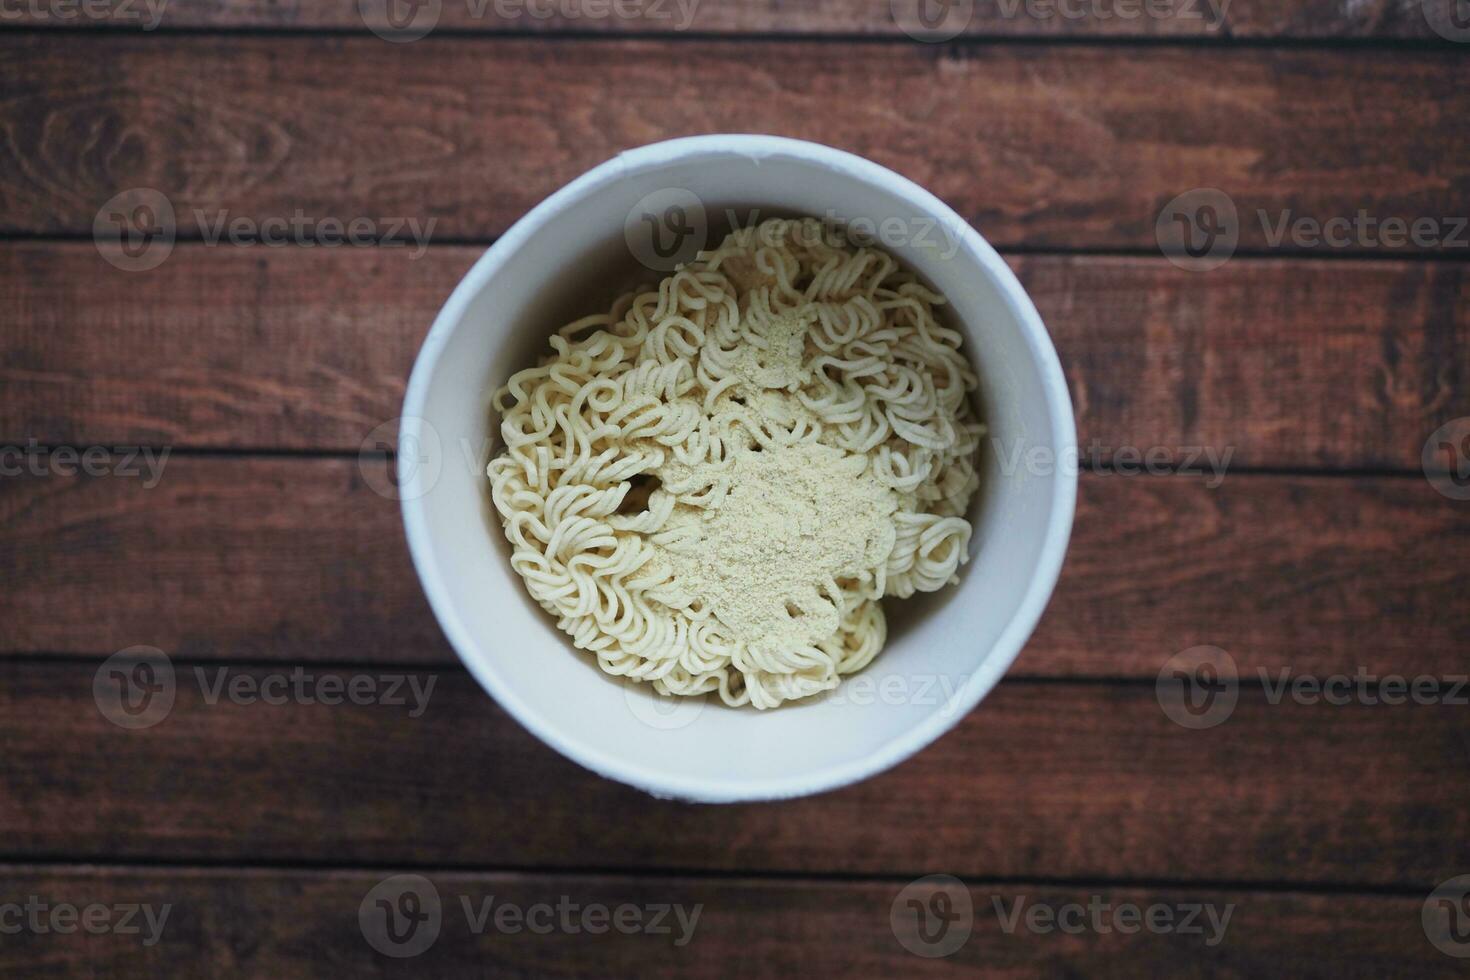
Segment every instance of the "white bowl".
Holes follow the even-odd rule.
[[[1005,672],[1035,627],[1060,572],[1073,517],[1076,485],[1074,415],[1058,358],[1033,304],[998,254],[945,204],[910,181],[863,158],[814,143],[757,135],[715,135],[667,141],[623,153],[561,188],[518,221],[469,271],[436,319],[413,368],[400,423],[398,483],[412,558],[439,622],[467,667],[499,704],[547,744],[593,771],[662,796],[714,802],[785,798],[836,788],[885,770],[932,742],[979,702]],[[489,396],[513,371],[533,363],[556,326],[604,306],[613,293],[603,286],[649,245],[636,239],[642,210],[693,201],[670,222],[700,238],[728,205],[811,215],[870,225],[879,240],[946,295],[980,379],[979,403],[990,430],[982,458],[982,489],[970,515],[976,532],[958,585],[928,596],[888,604],[891,637],[873,664],[826,697],[766,711],[728,708],[718,700],[667,699],[602,673],[530,598],[508,562],[509,550],[489,502],[484,466],[498,439],[489,419]]]

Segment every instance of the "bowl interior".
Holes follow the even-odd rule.
[[[946,208],[907,182],[800,153],[752,154],[709,147],[633,165],[623,157],[615,174],[592,172],[532,212],[473,269],[434,327],[415,373],[405,414],[427,452],[442,454],[442,466],[401,465],[410,538],[416,563],[441,622],[468,666],[502,704],[552,745],[592,769],[658,793],[710,800],[772,798],[829,788],[884,768],[933,739],[984,694],[1013,659],[1049,594],[1070,520],[1074,479],[1040,461],[1071,444],[1071,416],[1053,354],[1025,297],[991,250]],[[731,219],[748,220],[750,209],[872,222],[878,240],[947,295],[982,383],[977,399],[989,430],[983,451],[982,488],[971,515],[976,531],[958,587],[888,604],[890,641],[871,666],[824,697],[766,712],[726,708],[717,698],[672,700],[603,674],[531,599],[508,563],[509,549],[489,502],[483,466],[497,445],[488,397],[512,372],[535,361],[555,327],[599,309],[630,280],[659,278],[633,260],[623,230],[631,209],[647,196],[673,187],[690,192],[705,203],[710,244]]]

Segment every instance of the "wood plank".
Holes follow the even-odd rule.
[[[1162,260],[1026,257],[1010,260],[1053,333],[1069,382],[1078,421],[1079,447],[1087,457],[1112,458],[1116,447],[1161,448],[1180,463],[1197,447],[1210,447],[1237,466],[1420,469],[1423,443],[1438,425],[1470,412],[1470,265],[1237,259],[1205,276],[1181,270]]]
[[[221,675],[180,663],[172,713],[150,729],[120,731],[94,705],[92,664],[0,663],[0,787],[0,859],[19,860],[322,861],[350,864],[489,867],[917,875],[936,870],[974,878],[1315,883],[1427,890],[1470,866],[1470,793],[1458,778],[1468,750],[1463,706],[1270,703],[1261,689],[1243,687],[1232,715],[1218,727],[1191,731],[1168,720],[1150,684],[1003,683],[985,703],[936,744],[884,775],[816,798],[719,807],[659,800],[595,776],[550,751],[499,710],[462,670],[417,677],[423,690],[435,678],[423,712],[386,704],[246,703],[204,696]],[[303,674],[308,694],[324,676],[343,683],[380,674],[322,669]],[[232,667],[223,677],[263,683],[267,667]]]
[[[1206,38],[1223,40],[1265,38],[1438,39],[1419,5],[1379,0],[1345,5],[1331,0],[1161,0],[1148,4],[1116,0],[1083,3],[1063,0],[976,0],[967,13],[962,5],[938,24],[961,37],[993,37]],[[914,24],[913,5],[884,0],[788,0],[776,6],[730,0],[627,0],[616,5],[576,0],[451,0],[430,6],[411,23],[419,29],[526,33],[593,32],[600,33],[801,34],[905,37],[903,26]],[[315,29],[360,30],[369,24],[384,31],[390,26],[380,7],[348,0],[171,0],[158,15],[140,0],[106,0],[89,6],[85,17],[77,6],[54,0],[16,10],[0,26],[70,28],[108,26],[148,29]],[[1425,0],[1442,25],[1451,0]]]
[[[386,878],[382,873],[260,870],[74,868],[20,865],[0,869],[0,899],[35,896],[49,905],[149,905],[162,920],[158,932],[94,935],[23,932],[0,946],[0,968],[8,976],[101,973],[111,977],[387,975],[625,977],[748,976],[953,976],[958,970],[1007,977],[1246,976],[1281,970],[1295,976],[1452,976],[1458,962],[1434,949],[1421,931],[1419,897],[1177,889],[1087,888],[966,881],[972,908],[969,939],[945,959],[915,956],[899,944],[889,916],[903,883],[779,881],[433,872],[421,876],[440,898],[440,916],[419,926],[434,943],[414,956],[391,960],[369,946],[357,914],[363,899]],[[1200,912],[1198,932],[1115,931],[1120,910],[1158,905],[1188,916],[1190,906],[1210,907],[1225,925],[1219,930]],[[1001,924],[1020,900],[1022,909],[1097,905],[1106,934],[1090,925],[1074,934]],[[652,923],[655,905],[682,906],[692,930],[667,913],[668,933],[591,933],[582,922],[589,909],[638,908],[639,922]],[[531,913],[538,928],[553,922],[555,931],[544,935],[519,927],[476,926],[487,901],[491,909],[552,907]],[[600,911],[587,922],[601,929]]]
[[[1232,477],[1212,492],[1197,479],[1108,476],[1083,477],[1071,547],[1061,581],[1040,627],[1014,669],[1023,674],[1155,677],[1169,656],[1201,643],[1229,650],[1245,677],[1287,668],[1316,674],[1464,674],[1463,638],[1470,627],[1470,612],[1456,596],[1463,595],[1470,516],[1462,504],[1442,497],[1423,479]]]
[[[101,205],[123,190],[144,185],[168,195],[185,231],[197,237],[219,219],[373,220],[416,218],[442,240],[491,238],[553,189],[626,148],[681,134],[760,131],[802,137],[854,150],[910,176],[953,204],[998,244],[1075,248],[1156,248],[1155,222],[1166,203],[1189,189],[1217,186],[1232,195],[1241,215],[1241,247],[1267,248],[1271,231],[1254,214],[1389,219],[1470,215],[1470,135],[1460,123],[1470,112],[1461,50],[1363,50],[1346,59],[1329,50],[1070,47],[1063,58],[1045,46],[964,46],[791,43],[757,49],[742,43],[576,40],[550,46],[533,40],[445,38],[398,46],[369,37],[180,37],[163,46],[144,36],[0,35],[0,91],[19,93],[0,104],[0,233],[89,234]],[[1160,110],[1156,93],[1168,91],[1175,109]],[[1405,242],[1403,251],[1457,251]],[[671,64],[683,74],[684,84],[670,87]]]
[[[150,490],[146,476],[20,476],[0,483],[0,653],[108,654],[138,643],[188,658],[439,664],[456,662],[430,614],[405,550],[397,504],[372,490],[385,460],[173,457],[162,463],[162,478]],[[1052,605],[1013,671],[1028,676],[1154,677],[1173,653],[1202,643],[1225,647],[1246,674],[1285,667],[1321,673],[1459,674],[1470,611],[1462,600],[1470,529],[1463,506],[1438,495],[1424,479],[1232,476],[1214,490],[1197,477],[1084,475],[1069,558]]]
[[[172,445],[355,452],[375,425],[396,416],[418,344],[441,303],[481,251],[475,247],[437,246],[418,259],[394,250],[177,247],[164,264],[142,275],[110,267],[88,243],[11,241],[0,248],[0,433],[10,443]],[[1071,385],[1081,447],[1105,462],[1116,447],[1161,448],[1181,462],[1196,447],[1209,447],[1236,466],[1418,469],[1423,441],[1439,424],[1470,412],[1470,268],[1461,264],[1238,259],[1203,277],[1155,258],[1024,256],[1010,258],[1053,333]]]
[[[356,460],[173,458],[161,461],[162,477],[152,489],[146,464],[137,462],[138,476],[17,477],[0,480],[0,522],[7,530],[0,542],[0,621],[5,622],[3,650],[14,651],[112,651],[140,643],[163,647],[179,655],[234,658],[372,660],[449,663],[455,661],[430,612],[410,563],[395,503],[374,493]],[[389,463],[375,458],[364,464],[381,475]]]
[[[199,244],[179,246],[164,264],[145,274],[126,273],[105,263],[92,244],[13,242],[0,246],[0,334],[0,435],[18,443],[33,437],[41,443],[111,443],[356,452],[372,428],[398,415],[412,362],[436,312],[483,249],[444,246],[415,261],[402,251],[367,249],[212,248]]]

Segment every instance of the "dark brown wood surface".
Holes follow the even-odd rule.
[[[442,906],[434,945],[416,959],[387,959],[366,946],[356,920],[361,902],[391,871],[209,870],[141,871],[106,867],[61,871],[21,864],[0,877],[5,892],[46,894],[52,904],[145,904],[191,942],[142,946],[148,933],[89,937],[92,942],[51,952],[43,935],[0,947],[0,967],[9,977],[38,966],[118,977],[194,976],[301,976],[332,968],[350,976],[638,977],[730,976],[990,976],[1021,977],[1252,976],[1280,971],[1349,977],[1458,976],[1453,960],[1416,941],[1420,908],[1413,899],[1355,893],[1327,896],[1217,889],[1060,886],[1029,882],[975,882],[976,930],[954,959],[921,959],[894,944],[888,916],[901,882],[780,882],[746,879],[428,872]],[[1092,944],[1064,934],[1006,933],[1002,923],[1019,901],[1023,908],[1097,904],[1099,908],[1213,905],[1245,942],[1206,944],[1211,930],[1185,936],[1111,933]],[[541,905],[579,909],[631,905],[651,919],[660,905],[680,905],[695,922],[695,940],[676,947],[680,931],[670,911],[670,934],[579,934],[550,936],[477,927],[488,901],[492,909]],[[1355,928],[1338,936],[1341,917],[1351,917]]]
[[[1081,17],[980,0],[955,42],[907,41],[888,0],[700,1],[687,25],[658,16],[544,17],[442,0],[434,34],[404,45],[370,35],[373,1],[170,0],[155,31],[137,31],[141,0],[101,17],[43,0],[0,16],[0,468],[28,452],[170,453],[153,478],[0,473],[0,976],[929,976],[1438,976],[1464,972],[1423,925],[1435,885],[1470,871],[1467,664],[1470,504],[1439,495],[1419,469],[1427,436],[1470,410],[1470,247],[1271,242],[1281,217],[1456,220],[1470,213],[1470,50],[1429,28],[1455,12],[1446,3],[1233,0],[1215,28],[1208,0],[1128,20],[1112,2],[1065,4]],[[362,441],[398,411],[412,358],[438,306],[485,246],[549,191],[625,147],[718,130],[768,132],[826,141],[890,165],[937,192],[1004,250],[1051,329],[1068,376],[1086,465],[1069,559],[1047,614],[1005,682],[949,735],[888,773],[814,799],[719,807],[656,800],[586,772],[541,744],[479,691],[438,631],[408,561],[396,504],[372,490],[392,460]],[[475,933],[458,901],[703,904],[702,920],[686,947],[660,935]],[[1235,916],[1222,943],[1182,934],[1005,930],[994,902],[1229,905]],[[433,219],[428,249],[231,247],[206,243],[195,211],[218,218]],[[139,185],[166,193],[179,216],[177,245],[158,269],[126,274],[103,261],[90,236],[102,202]],[[1158,252],[1155,219],[1178,193],[1211,186],[1228,192],[1242,217],[1238,255],[1207,274],[1178,269]],[[446,902],[441,937],[423,956],[398,960],[373,949],[358,919],[367,891],[392,874],[427,875]],[[973,936],[953,956],[930,960],[907,952],[889,916],[911,881],[936,873],[963,877],[975,907]],[[170,656],[177,702],[156,727],[127,732],[101,714],[92,687],[103,658],[139,644]],[[432,688],[421,716],[406,706],[210,702],[208,683],[285,676],[333,683],[404,676]],[[1172,721],[1154,681],[1174,654],[1204,644],[1227,650],[1240,674],[1239,702],[1220,725],[1196,732]],[[164,941],[8,927],[30,897],[54,904],[170,904]],[[1118,453],[1156,449],[1177,468],[1202,449],[1229,463],[1222,474],[1117,475]],[[1290,679],[1350,681],[1350,705],[1280,693]],[[1383,703],[1396,679],[1433,683],[1436,703]]]
[[[1339,2],[1332,0],[1155,0],[1150,4],[1125,0],[976,0],[938,21],[964,37],[1153,37],[1229,41],[1233,39],[1397,39],[1440,40],[1420,6],[1429,6],[1435,16],[1446,17],[1453,0]],[[636,33],[792,34],[902,36],[901,24],[915,24],[913,0],[790,0],[777,4],[724,0],[624,0],[617,6],[592,0],[446,0],[430,8],[434,31]],[[15,8],[6,26],[77,28],[103,26],[149,30],[187,28],[363,31],[368,25],[385,30],[391,27],[381,5],[344,0],[171,0],[157,18],[142,0],[104,0],[93,5],[101,13],[85,18],[67,0],[42,0]]]
[[[799,975],[813,970],[812,950],[839,947],[842,967],[859,975],[1051,977],[1074,974],[1105,977],[1247,975],[1328,971],[1339,977],[1456,976],[1454,961],[1418,942],[1420,902],[1400,897],[1353,894],[1331,896],[1190,888],[1094,888],[1022,882],[975,882],[975,933],[953,959],[920,959],[894,945],[888,914],[902,884],[876,881],[818,881],[790,884],[761,879],[502,874],[430,871],[425,877],[441,901],[436,940],[421,957],[395,961],[375,954],[359,933],[358,910],[366,895],[392,873],[284,870],[171,870],[148,873],[126,868],[66,868],[22,864],[0,875],[0,888],[9,893],[44,894],[54,903],[148,904],[173,929],[196,941],[171,960],[164,945],[143,946],[147,933],[88,937],[90,942],[49,954],[46,936],[26,936],[14,945],[0,945],[0,969],[10,973],[43,962],[57,970],[151,979],[160,970],[183,966],[192,975],[297,976],[336,971],[344,975],[402,976],[447,975],[629,977],[749,974]],[[1092,939],[1064,934],[1038,935],[1002,927],[1019,901],[1022,908],[1082,906],[1147,908],[1158,903],[1214,906],[1243,941],[1208,945],[1209,926],[1199,935],[1109,934]],[[581,908],[633,905],[651,920],[658,905],[681,905],[696,924],[696,941],[674,945],[682,932],[669,912],[670,934],[628,935],[611,928],[599,935],[547,936],[477,927],[488,901],[490,908],[564,905],[579,922]]]
[[[935,869],[966,877],[1358,886],[1426,894],[1453,868],[1470,865],[1470,803],[1456,774],[1470,756],[1462,705],[1304,705],[1251,685],[1224,724],[1199,732],[1180,727],[1164,713],[1152,683],[1007,682],[937,744],[887,773],[839,791],[787,802],[712,806],[658,800],[588,773],[546,748],[490,703],[464,671],[412,672],[426,700],[399,688],[407,705],[247,704],[209,694],[240,675],[256,680],[297,668],[178,663],[172,713],[151,729],[122,732],[102,716],[92,698],[96,664],[1,664],[3,721],[12,794],[0,802],[10,852],[28,858],[331,862],[359,865],[920,875]],[[310,692],[323,676],[383,678],[403,670],[322,667],[304,676]],[[1349,771],[1375,791],[1364,794],[1342,776]]]
[[[0,233],[89,234],[100,206],[126,188],[151,187],[170,197],[182,236],[199,238],[221,218],[353,219],[434,221],[439,240],[493,237],[555,188],[620,151],[673,133],[762,132],[802,137],[855,150],[927,186],[1000,246],[1157,249],[1156,219],[1167,202],[1191,189],[1219,187],[1237,203],[1242,248],[1266,249],[1281,217],[1445,218],[1470,214],[1470,101],[1462,50],[1361,50],[1348,57],[1317,49],[1229,48],[1209,52],[1160,46],[1129,47],[943,46],[908,44],[781,43],[759,50],[739,42],[492,39],[430,38],[406,46],[360,37],[319,38],[76,36],[45,33],[0,35],[0,90],[10,93],[0,110]],[[682,85],[670,86],[671,57],[686,75]],[[1406,241],[1401,251],[1456,252]],[[1350,251],[1387,251],[1365,243]]]

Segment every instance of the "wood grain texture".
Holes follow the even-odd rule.
[[[88,243],[9,242],[0,247],[0,441],[18,444],[135,444],[356,452],[373,427],[396,416],[419,342],[443,301],[480,252],[476,247],[437,246],[418,259],[403,250],[178,246],[161,266],[142,274],[112,268]],[[1070,383],[1083,451],[1105,464],[1119,447],[1163,450],[1180,463],[1198,446],[1237,466],[1417,469],[1424,440],[1440,424],[1470,411],[1470,266],[1452,263],[1238,259],[1206,275],[1190,273],[1159,259],[1027,256],[1010,260],[1051,330]]]
[[[1379,0],[1345,5],[1335,0],[1157,0],[1149,4],[1127,0],[976,0],[967,11],[963,4],[937,23],[961,36],[1148,38],[1271,38],[1438,39],[1418,4]],[[915,24],[915,0],[803,0],[770,5],[728,0],[575,0],[448,0],[427,6],[417,20],[397,20],[438,31],[648,33],[812,34],[904,37],[903,26]],[[333,30],[392,29],[382,5],[352,0],[170,0],[161,11],[150,10],[144,0],[106,0],[89,6],[84,17],[77,3],[43,0],[13,11],[0,26],[66,28],[108,26],[149,30],[183,28]],[[1442,19],[1452,0],[1425,0]]]
[[[437,248],[416,261],[407,252],[364,248],[304,249],[179,246],[164,264],[146,273],[129,273],[108,265],[90,244],[11,242],[0,248],[0,352],[0,436],[14,443],[111,443],[356,452],[373,428],[399,414],[409,372],[428,325],[482,248]]]
[[[1167,657],[1199,643],[1227,648],[1246,677],[1287,668],[1318,674],[1464,674],[1463,642],[1470,614],[1455,596],[1463,591],[1470,516],[1462,505],[1439,496],[1424,479],[1231,477],[1212,492],[1196,478],[1157,478],[1106,475],[1083,478],[1072,542],[1061,581],[1036,634],[1014,669],[1022,673],[1154,677]]]
[[[1067,376],[1078,420],[1079,445],[1086,458],[1112,459],[1123,445],[1142,452],[1159,446],[1181,464],[1193,447],[1211,447],[1238,466],[1419,469],[1424,440],[1440,425],[1470,410],[1470,265],[1237,259],[1205,275],[1181,270],[1163,260],[1025,257],[1010,260],[1053,334]]]
[[[171,457],[151,490],[144,477],[25,475],[0,482],[0,652],[105,655],[140,643],[188,658],[445,665],[456,662],[430,614],[407,556],[397,502],[379,495],[388,463],[371,454],[359,460]],[[1083,476],[1076,526],[1061,582],[1037,634],[1012,670],[1022,675],[1153,678],[1173,653],[1208,643],[1228,649],[1246,674],[1289,666],[1301,671],[1406,675],[1460,673],[1470,611],[1461,600],[1470,554],[1470,525],[1463,507],[1440,496],[1422,478],[1314,478],[1230,475],[1214,490],[1198,477],[1132,477],[1088,474]]]
[[[150,490],[146,476],[17,477],[0,480],[0,511],[7,533],[0,540],[3,633],[7,650],[74,651],[152,644],[185,655],[232,658],[379,660],[413,663],[453,661],[409,564],[396,503],[377,494],[366,479],[386,478],[389,462],[371,455],[360,461],[297,459],[240,460],[174,457],[162,462],[162,479]]]
[[[793,801],[714,806],[662,801],[593,775],[552,752],[506,715],[460,670],[439,674],[417,719],[405,704],[240,703],[204,694],[220,677],[180,662],[172,712],[154,727],[124,732],[103,717],[93,699],[93,665],[0,663],[0,731],[7,749],[0,761],[0,858],[15,860],[331,861],[336,864],[459,866],[470,868],[783,872],[1099,880],[1323,883],[1427,890],[1470,866],[1470,793],[1456,776],[1467,758],[1463,705],[1271,704],[1260,689],[1242,689],[1232,715],[1219,727],[1190,731],[1168,720],[1151,684],[1005,683],[940,741],[889,772],[839,791]],[[311,670],[304,689],[315,693],[317,678],[379,677],[359,670]],[[267,667],[237,667],[223,676],[263,683]]]
[[[51,904],[149,904],[160,915],[169,906],[157,944],[144,948],[139,935],[23,933],[0,945],[0,968],[8,977],[95,971],[116,978],[234,976],[467,976],[528,977],[841,976],[845,977],[952,976],[959,972],[1008,977],[1252,976],[1282,972],[1305,977],[1454,976],[1458,963],[1428,944],[1421,928],[1419,897],[1282,893],[1199,889],[1069,888],[1021,883],[966,882],[973,909],[973,932],[949,958],[921,958],[903,949],[890,925],[890,912],[903,883],[770,881],[434,872],[424,876],[441,900],[436,939],[426,952],[393,960],[370,947],[359,925],[358,905],[384,878],[383,873],[252,870],[71,868],[20,866],[0,869],[0,900],[33,895]],[[1020,898],[1023,908],[1097,904],[1106,925],[1119,907],[1209,905],[1228,918],[1221,940],[1202,913],[1203,935],[1085,930],[1075,934],[1004,929],[996,902],[1007,915]],[[652,921],[654,906],[678,904],[697,918],[688,932],[669,913],[670,934],[588,933],[581,912],[589,906],[640,908],[640,921]],[[576,932],[557,925],[550,935],[476,927],[486,901],[492,909],[563,905]]]
[[[1445,218],[1470,215],[1470,92],[1462,85],[1463,51],[1363,50],[1348,58],[1323,50],[1138,47],[1069,49],[1062,58],[1045,46],[962,46],[793,43],[761,48],[730,42],[480,40],[448,37],[395,46],[370,37],[178,38],[165,46],[134,35],[75,36],[41,32],[0,36],[0,125],[0,232],[89,234],[101,206],[124,189],[151,186],[169,197],[186,237],[225,219],[371,220],[416,219],[441,239],[488,239],[565,181],[622,150],[672,136],[716,132],[763,132],[804,137],[858,152],[909,176],[947,200],[997,244],[1075,248],[1156,248],[1155,223],[1165,203],[1191,188],[1219,187],[1232,196],[1241,215],[1241,247],[1265,248],[1270,238],[1255,215],[1300,217]]]

